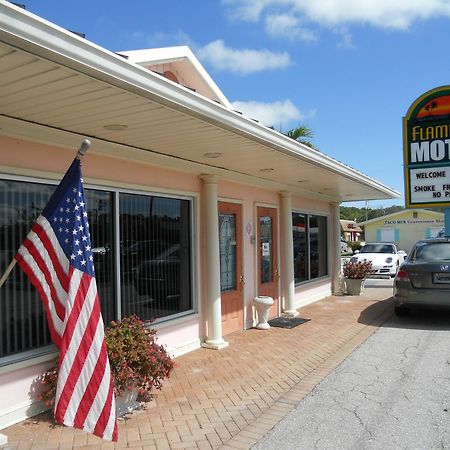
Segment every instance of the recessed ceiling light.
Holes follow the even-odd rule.
[[[307,183],[310,181],[308,180],[297,180],[297,183]]]
[[[258,171],[266,173],[270,172],[272,172],[275,170],[272,168],[263,168]]]
[[[128,128],[128,126],[123,124],[107,124],[109,125],[104,125],[103,128],[110,131],[120,131],[124,130]]]
[[[203,154],[204,157],[214,159],[214,158],[218,158],[222,156],[222,153],[218,152],[209,152],[211,153],[207,153]]]

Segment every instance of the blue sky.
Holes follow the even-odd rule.
[[[178,0],[90,1],[64,2],[53,0],[23,0],[27,10],[70,30],[85,33],[87,39],[112,51],[130,50],[188,44],[219,87],[235,108],[278,130],[287,131],[301,123],[310,127],[314,133],[313,143],[324,153],[403,193],[402,119],[411,103],[424,92],[439,86],[450,84],[449,32],[450,28],[450,0]],[[404,204],[404,197],[391,201],[369,202],[369,208]]]

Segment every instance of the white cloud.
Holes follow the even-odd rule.
[[[194,42],[188,34],[180,29],[173,32],[168,33],[158,32],[151,34],[146,33],[142,31],[136,31],[129,35],[128,39],[138,42],[141,47],[147,47],[151,48],[171,46],[184,45],[190,46],[191,48],[195,46]]]
[[[312,117],[315,115],[315,111],[313,110],[304,115],[291,101],[287,99],[287,100],[270,103],[265,103],[253,101],[244,102],[242,101],[238,101],[232,102],[232,107],[236,110],[241,112],[246,116],[250,118],[255,119],[267,126],[272,126],[276,129],[285,128],[289,122],[298,121],[303,120],[308,117]]]
[[[265,22],[266,31],[270,35],[276,37],[284,37],[293,40],[312,41],[316,41],[317,37],[316,33],[309,29],[302,26],[299,18],[291,14],[271,14],[266,17]]]
[[[227,12],[231,20],[255,21],[254,22],[258,21],[264,9],[272,3],[273,3],[273,0],[230,0],[222,0],[223,4],[232,6]]]
[[[243,74],[247,74],[262,71],[284,68],[292,64],[289,54],[285,52],[281,53],[275,53],[265,49],[261,50],[237,49],[226,47],[223,40],[217,40],[197,49],[196,53],[199,59],[208,63],[217,70],[226,71]]]
[[[293,10],[303,20],[329,27],[353,24],[367,24],[381,28],[406,29],[418,20],[424,20],[437,17],[450,17],[450,0],[318,0],[314,1],[310,0],[222,0],[223,5],[231,9],[229,16],[236,20],[258,21],[265,12],[273,14],[273,10],[277,10],[277,14],[288,13]]]
[[[335,31],[340,36],[341,40],[337,43],[337,47],[340,48],[354,48],[351,35],[346,27],[342,27]]]

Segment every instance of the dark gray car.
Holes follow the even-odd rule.
[[[400,267],[394,280],[394,299],[395,313],[398,315],[404,315],[408,314],[411,308],[442,307],[450,307],[450,238],[435,238],[418,241],[414,244],[406,260]]]

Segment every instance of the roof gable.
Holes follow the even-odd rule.
[[[125,56],[129,62],[134,63],[160,75],[195,92],[228,108],[232,108],[229,102],[189,48],[186,46],[173,47],[127,51],[116,52],[121,56]]]

